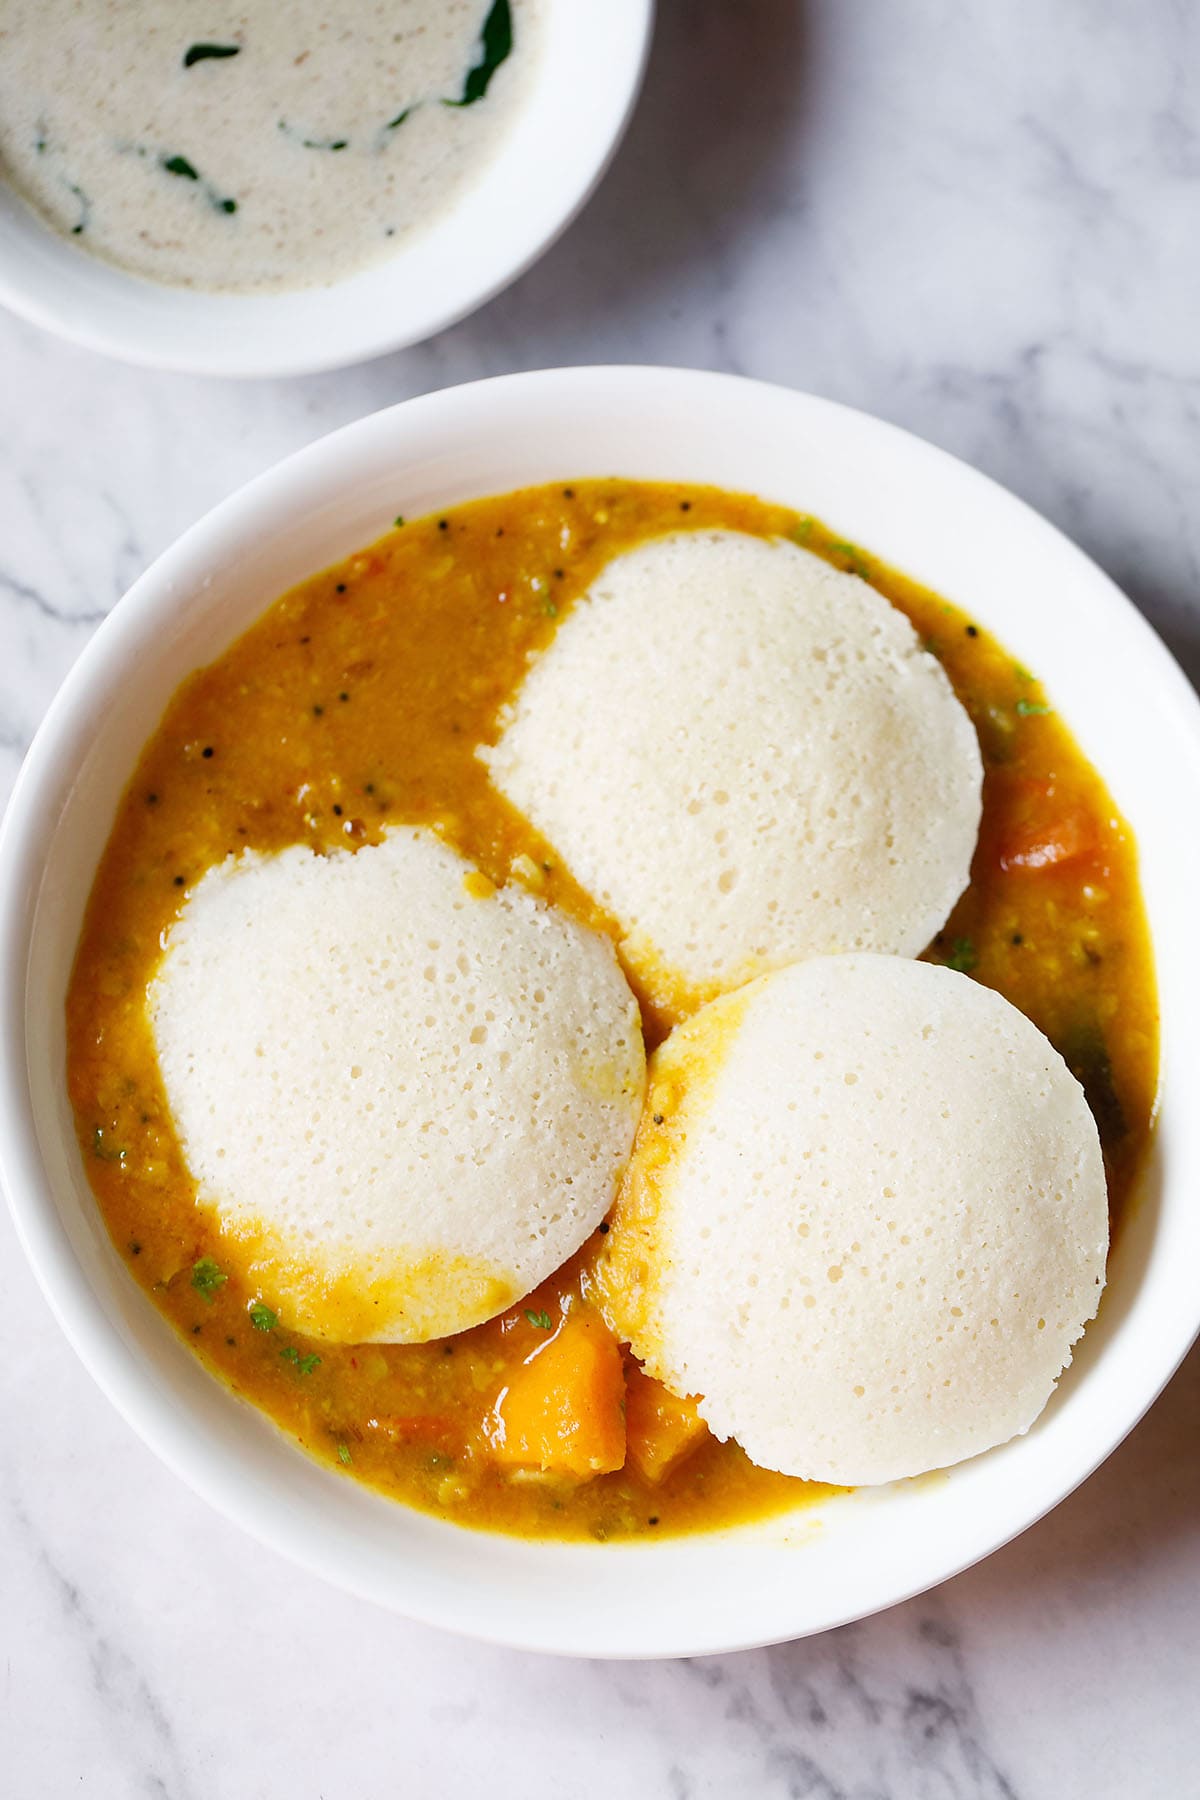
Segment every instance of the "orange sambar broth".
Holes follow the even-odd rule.
[[[984,822],[970,887],[930,952],[1005,993],[1058,1044],[1086,1086],[1104,1138],[1114,1218],[1119,1216],[1149,1134],[1156,1080],[1157,1026],[1152,966],[1130,835],[1035,680],[961,613],[799,514],[719,490],[610,480],[531,489],[415,521],[280,598],[217,662],[189,677],[172,700],[125,793],[91,893],[67,1003],[69,1084],[84,1161],[113,1240],[139,1282],[210,1368],[317,1456],[395,1497],[469,1525],[536,1535],[603,1538],[704,1528],[778,1511],[825,1490],[753,1468],[736,1446],[708,1439],[657,1487],[626,1468],[580,1484],[515,1478],[489,1460],[479,1429],[507,1376],[546,1335],[528,1316],[576,1301],[590,1248],[503,1317],[447,1341],[415,1346],[335,1346],[254,1325],[248,1308],[265,1297],[243,1285],[184,1165],[160,1079],[144,1009],[147,986],[187,890],[212,864],[244,848],[361,846],[395,823],[430,823],[499,884],[522,855],[541,895],[605,930],[613,928],[558,864],[552,849],[490,788],[474,747],[496,739],[496,715],[567,609],[609,558],[665,530],[713,527],[792,537],[836,565],[862,575],[905,612],[942,663],[978,727],[986,765]],[[195,1264],[206,1256],[218,1263],[218,1279],[194,1283]],[[651,1044],[671,1021],[647,1008]]]

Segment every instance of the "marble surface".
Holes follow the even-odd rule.
[[[282,454],[367,411],[435,386],[511,369],[584,361],[647,360],[738,370],[832,395],[904,424],[983,467],[1061,524],[1121,582],[1200,677],[1200,520],[1196,452],[1200,410],[1200,110],[1200,11],[1179,2],[892,0],[664,0],[649,83],[634,126],[603,188],[565,239],[507,295],[431,344],[366,367],[306,380],[246,386],[138,373],[71,349],[5,316],[0,322],[0,776],[6,787],[57,683],[101,617],[140,568],[203,510]],[[1194,1353],[1139,1430],[1097,1475],[1051,1517],[979,1568],[890,1614],[791,1647],[695,1662],[599,1666],[506,1654],[405,1624],[282,1564],[211,1514],[151,1457],[100,1396],[60,1336],[0,1219],[4,1301],[0,1325],[0,1792],[17,1800],[71,1794],[225,1800],[427,1794],[690,1800],[736,1793],[831,1800],[1067,1800],[1200,1795],[1195,1679],[1200,1598],[1200,1361]]]

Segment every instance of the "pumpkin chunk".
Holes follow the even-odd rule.
[[[662,1482],[699,1444],[707,1434],[707,1427],[699,1415],[696,1400],[675,1397],[658,1381],[645,1374],[639,1366],[631,1363],[626,1376],[626,1423],[628,1459],[643,1479],[656,1484]]]
[[[624,1369],[616,1339],[595,1311],[583,1305],[568,1312],[556,1333],[528,1356],[498,1397],[484,1432],[493,1458],[499,1463],[519,1465],[583,1480],[621,1468],[625,1460]]]

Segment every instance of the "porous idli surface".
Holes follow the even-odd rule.
[[[610,942],[513,886],[497,891],[454,851],[427,831],[397,828],[376,845],[322,856],[297,846],[269,856],[248,851],[209,870],[188,895],[149,993],[149,1013],[166,1092],[200,1201],[213,1209],[237,1265],[292,1327],[335,1341],[416,1341],[457,1332],[493,1315],[541,1281],[581,1245],[609,1207],[634,1135],[644,1087],[644,1051],[637,1008]]]
[[[866,950],[915,955],[933,938],[966,885],[980,821],[982,768],[975,731],[938,661],[922,648],[909,621],[872,587],[789,542],[724,531],[693,531],[658,538],[612,561],[571,608],[501,719],[499,742],[480,750],[494,783],[556,849],[575,878],[621,927],[623,956],[644,991],[674,1017],[772,967],[818,954]]]
[[[1102,1294],[1108,1237],[1106,1186],[1098,1134],[1079,1084],[1038,1029],[999,995],[946,968],[874,955],[818,959],[763,977],[678,1026],[651,1059],[646,1112],[597,1271],[606,1310],[635,1353],[673,1393],[700,1396],[699,1410],[718,1437],[736,1439],[757,1464],[796,1476],[844,1485],[879,1483],[950,1465],[1024,1432],[1041,1412]]]

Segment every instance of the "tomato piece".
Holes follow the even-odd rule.
[[[416,1444],[451,1453],[461,1448],[463,1432],[451,1416],[437,1414],[382,1414],[365,1420],[367,1429],[386,1437],[392,1442],[405,1445]]]
[[[1057,867],[1095,855],[1100,846],[1100,826],[1093,813],[1081,803],[1058,796],[1053,782],[1025,782],[1018,800],[1005,824],[998,847],[997,859],[1002,870],[1036,870]]]

